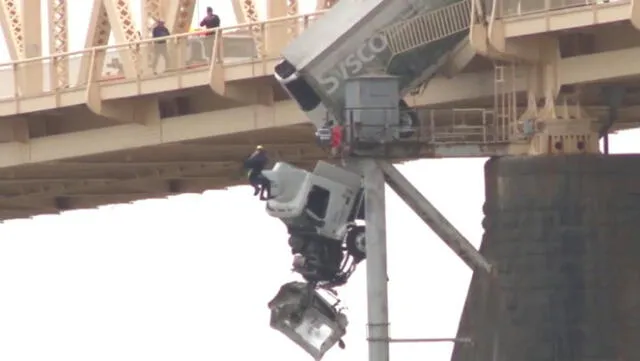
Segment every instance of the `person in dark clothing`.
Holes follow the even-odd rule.
[[[206,7],[206,15],[200,23],[200,27],[204,27],[209,30],[210,29],[216,29],[220,27],[220,19],[218,15],[214,14],[212,7]],[[214,32],[207,33],[203,41],[205,48],[205,53],[207,58],[211,59],[213,54],[213,46],[215,38]]]
[[[159,57],[163,57],[165,64],[165,69],[170,68],[170,59],[167,46],[166,39],[160,39],[155,41],[154,48],[154,56],[152,64],[152,69],[156,74]],[[157,20],[155,25],[152,30],[152,38],[162,38],[170,36],[170,32],[162,20]]]
[[[261,174],[268,162],[268,158],[266,152],[262,146],[257,146],[255,151],[244,161],[244,166],[248,171],[248,178],[249,182],[254,188],[254,195],[260,194],[260,200],[266,200],[271,199],[270,191],[271,189],[270,181]]]
[[[204,27],[208,29],[214,29],[219,27],[220,25],[220,20],[219,16],[213,13],[213,11],[212,7],[207,7],[206,10],[206,15],[203,19],[200,24],[201,27]]]

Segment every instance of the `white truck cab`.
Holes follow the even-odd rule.
[[[366,247],[364,217],[364,202],[361,175],[320,160],[312,173],[282,162],[276,164],[273,169],[263,171],[263,175],[271,181],[271,199],[267,200],[266,210],[268,214],[281,220],[287,227],[290,236],[288,241],[293,256],[292,269],[304,277],[307,282],[322,288],[336,287],[346,283],[358,264],[366,258]]]
[[[286,224],[291,233],[309,233],[335,240],[343,240],[345,233],[345,225],[354,221],[362,201],[362,180],[361,175],[320,160],[312,173],[282,162],[277,163],[272,170],[263,170],[263,175],[271,181],[271,194],[273,198],[267,201],[266,209],[268,214],[281,220]]]

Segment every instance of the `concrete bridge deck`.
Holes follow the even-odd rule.
[[[241,161],[257,143],[265,145],[275,160],[282,159],[307,168],[328,155],[317,147],[306,119],[271,76],[281,50],[293,36],[321,16],[322,12],[226,28],[216,35],[180,34],[167,38],[171,62],[154,73],[146,59],[154,49],[150,40],[89,49],[0,65],[7,79],[0,87],[0,219],[11,219],[155,197],[227,187],[245,182],[239,171]],[[637,35],[638,1],[597,2],[583,1],[531,10],[508,2],[492,21],[491,36],[472,26],[468,46],[455,51],[441,75],[406,100],[420,111],[419,136],[411,141],[420,146],[413,157],[480,156],[526,153],[531,145],[524,141],[487,136],[486,120],[496,116],[496,74],[489,47],[497,47],[504,52],[526,49],[530,61],[543,51],[541,39],[555,39],[554,83],[565,96],[568,119],[572,117],[578,95],[580,108],[593,118],[593,128],[607,122],[608,104],[601,92],[603,86],[619,85],[628,90],[619,108],[619,116],[611,131],[635,127],[638,121],[638,91],[633,85],[640,72],[638,61],[640,45]],[[514,66],[510,86],[519,114],[527,108],[526,92],[532,87],[529,67]],[[200,60],[196,53],[201,40],[214,42],[216,61]],[[58,78],[53,68],[65,63],[70,75],[67,82]]]

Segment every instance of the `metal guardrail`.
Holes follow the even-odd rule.
[[[554,11],[587,6],[607,6],[611,4],[627,3],[631,0],[495,0],[495,2],[498,6],[498,17],[502,18],[519,16],[549,11]]]
[[[469,29],[471,17],[471,0],[463,0],[458,2],[417,16],[384,29],[383,33],[386,37],[390,49],[394,55],[400,54],[448,37]]]
[[[401,120],[400,124],[388,125],[394,122],[383,122],[379,125],[369,125],[352,121],[345,129],[345,143],[366,147],[382,144],[378,139],[387,139],[386,144],[425,144],[440,145],[457,144],[482,145],[504,143],[509,141],[509,134],[504,133],[510,128],[497,123],[493,110],[477,108],[432,109],[425,108],[412,108],[399,111]],[[383,119],[387,117],[391,120],[398,116],[398,109],[386,108],[375,109],[367,108],[357,109],[351,108],[346,110],[347,114],[346,119],[357,119],[356,112],[369,112],[373,118],[373,111],[378,119]]]
[[[4,80],[0,84],[0,102],[18,99],[32,98],[86,87],[89,82],[89,66],[95,66],[91,80],[95,82],[112,82],[165,76],[182,72],[205,69],[210,64],[213,53],[212,38],[217,36],[217,61],[223,66],[231,66],[246,63],[262,62],[279,57],[280,52],[295,36],[297,32],[302,31],[327,11],[313,13],[221,28],[216,31],[217,35],[213,35],[211,31],[195,32],[172,35],[162,39],[165,44],[160,44],[157,39],[147,39],[129,43],[94,47],[76,51],[32,58],[0,64],[0,77]],[[153,67],[155,58],[159,58],[157,67]],[[60,72],[60,68],[68,70]]]

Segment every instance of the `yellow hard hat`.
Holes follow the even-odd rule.
[[[256,147],[257,150],[262,150],[263,148],[263,146],[261,145],[259,145],[257,146]]]

